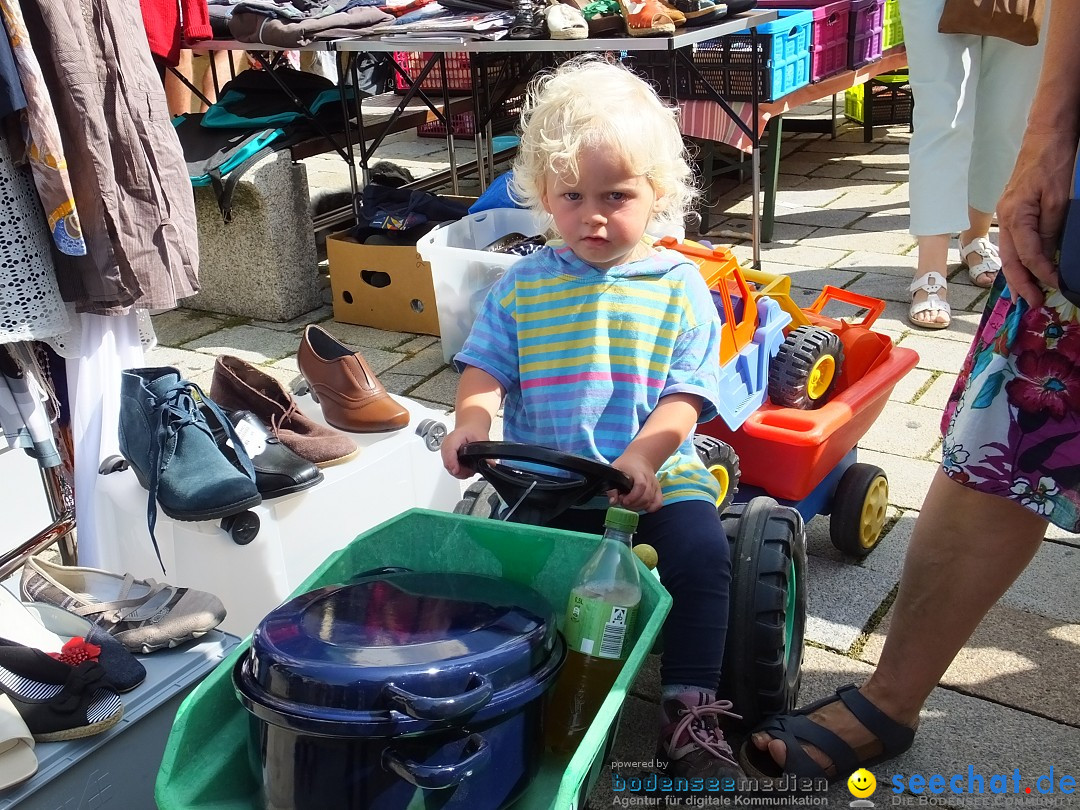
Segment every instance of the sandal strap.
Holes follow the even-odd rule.
[[[785,744],[788,753],[781,773],[798,777],[837,779],[858,769],[895,757],[909,749],[914,739],[915,730],[894,721],[860,693],[854,683],[837,688],[834,694],[787,714],[772,717],[757,727],[754,732],[763,732]],[[867,761],[860,761],[857,752],[844,740],[827,728],[810,719],[809,715],[820,708],[838,701],[843,702],[854,718],[882,743],[882,754]],[[831,760],[832,775],[805,752],[805,745],[813,745]],[[743,746],[744,752],[753,746],[748,739]]]
[[[915,731],[909,727],[901,725],[891,718],[858,691],[853,684],[837,690],[837,694],[854,717],[881,742],[885,751],[906,750],[913,742]]]
[[[909,286],[909,291],[914,292],[922,289],[928,293],[933,294],[943,289],[947,289],[947,281],[943,274],[934,271],[930,271],[914,279]]]
[[[999,260],[999,254],[997,249],[989,239],[985,237],[977,237],[965,246],[958,235],[957,240],[958,249],[962,260],[966,260],[971,253],[975,253],[984,259]]]

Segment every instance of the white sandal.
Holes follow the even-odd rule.
[[[544,14],[550,37],[554,40],[570,40],[583,39],[588,36],[588,28],[586,20],[580,9],[557,0],[544,8]]]
[[[1002,266],[998,250],[987,237],[976,237],[972,242],[965,246],[958,234],[957,241],[961,262],[967,269],[970,279],[975,286],[982,288],[989,288]],[[973,265],[969,264],[968,258],[973,252],[982,260]],[[987,274],[991,274],[990,283],[984,284],[979,282],[979,278]]]
[[[937,292],[947,290],[947,281],[942,274],[932,271],[920,276],[916,277],[909,286],[909,291],[913,294],[921,290],[927,292],[927,299],[919,303],[912,302],[908,315],[909,321],[918,327],[930,329],[940,329],[947,328],[951,322],[951,309],[948,302],[938,297]],[[917,320],[915,316],[930,310],[937,310],[945,313],[946,318],[944,322]]]

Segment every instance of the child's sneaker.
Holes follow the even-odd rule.
[[[719,726],[719,719],[724,715],[739,719],[731,710],[733,705],[728,701],[716,700],[705,691],[688,691],[662,701],[663,726],[658,746],[658,757],[668,761],[667,777],[740,779],[745,776]]]

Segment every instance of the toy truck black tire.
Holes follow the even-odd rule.
[[[820,327],[802,326],[789,333],[769,367],[768,397],[776,405],[804,410],[812,410],[824,404],[832,392],[839,377],[843,359],[843,347],[838,335]],[[826,372],[829,379],[822,379]]]
[[[741,472],[738,456],[732,447],[725,442],[712,436],[697,434],[694,438],[695,449],[706,468],[722,487],[717,507],[722,514],[732,503],[741,477]]]

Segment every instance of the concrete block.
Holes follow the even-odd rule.
[[[208,187],[194,189],[195,195],[200,255],[200,293],[183,301],[184,307],[274,321],[288,321],[321,305],[317,255],[311,219],[308,208],[308,186],[304,165],[293,163],[287,150],[269,156],[250,169],[236,186],[232,201],[231,218],[227,223],[221,214],[214,191]]]

